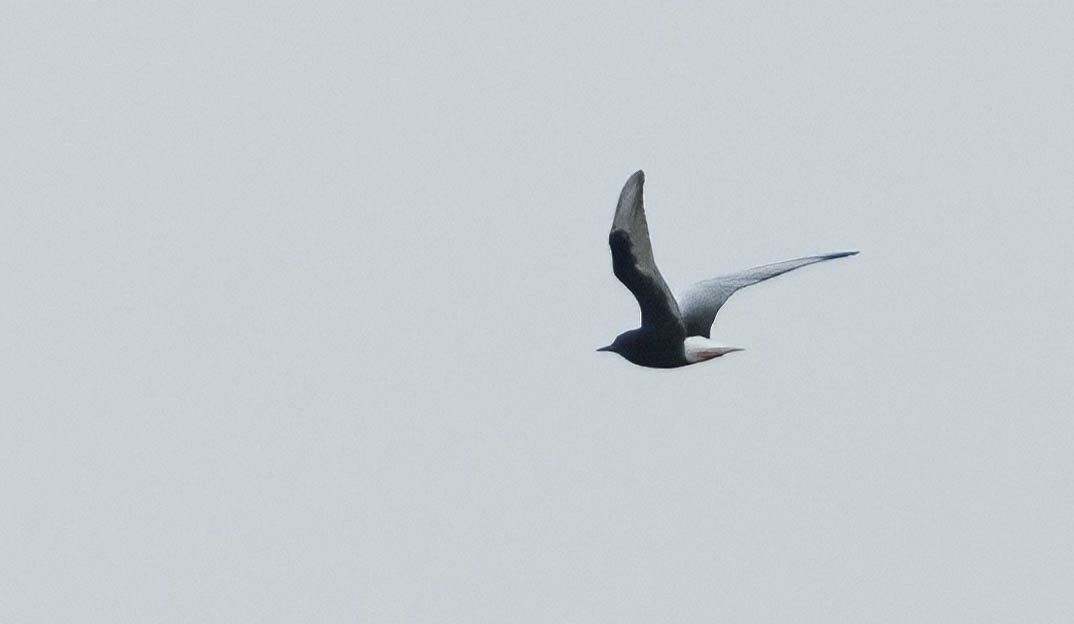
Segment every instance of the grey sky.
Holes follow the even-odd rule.
[[[1074,233],[1074,9],[1065,4],[745,4],[379,5],[366,2],[262,7],[8,4],[0,23],[0,275],[4,345],[0,352],[0,622],[522,622],[559,623],[836,622],[1067,622],[1074,611],[1074,397],[1071,387]],[[593,350],[639,322],[636,303],[612,275],[606,237],[621,184],[639,167],[647,171],[646,202],[656,258],[672,287],[768,261],[855,248],[860,256],[807,268],[738,293],[721,312],[712,337],[747,351],[685,369],[655,372]]]

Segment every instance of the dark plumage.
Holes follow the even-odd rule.
[[[641,327],[619,335],[612,344],[597,350],[616,352],[637,365],[661,368],[673,368],[711,359],[739,349],[717,345],[709,340],[711,327],[718,311],[731,295],[739,289],[816,262],[853,255],[859,252],[841,252],[795,259],[762,266],[696,283],[675,298],[657,268],[653,255],[643,204],[644,173],[640,170],[628,179],[620,195],[609,237],[614,274],[633,293],[639,304],[642,318]]]

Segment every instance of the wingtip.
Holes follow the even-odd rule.
[[[644,171],[638,170],[628,179],[624,185],[620,195],[620,204],[629,199],[639,200],[644,186]]]

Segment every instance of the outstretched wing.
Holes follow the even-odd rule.
[[[685,331],[676,301],[656,266],[653,256],[643,205],[644,172],[638,170],[626,183],[620,196],[609,237],[615,275],[635,296],[641,309],[642,327],[665,334],[670,338],[685,339]]]
[[[804,266],[822,261],[856,255],[858,251],[851,251],[794,259],[761,266],[695,283],[683,291],[678,298],[681,314],[688,336],[698,335],[709,338],[712,324],[717,313],[724,303],[738,290]]]

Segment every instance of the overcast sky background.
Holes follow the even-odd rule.
[[[1065,3],[875,3],[477,4],[326,3],[309,5],[6,3],[0,23],[0,324],[0,621],[15,622],[697,623],[702,622],[1069,622],[1074,616],[1074,292],[1069,271],[1074,257],[1074,8]],[[813,266],[738,293],[719,316],[714,337],[746,351],[682,370],[653,371],[593,350],[639,322],[633,297],[613,278],[606,238],[621,185],[639,167],[647,171],[646,202],[656,258],[672,287],[755,264],[854,248],[860,256]]]

